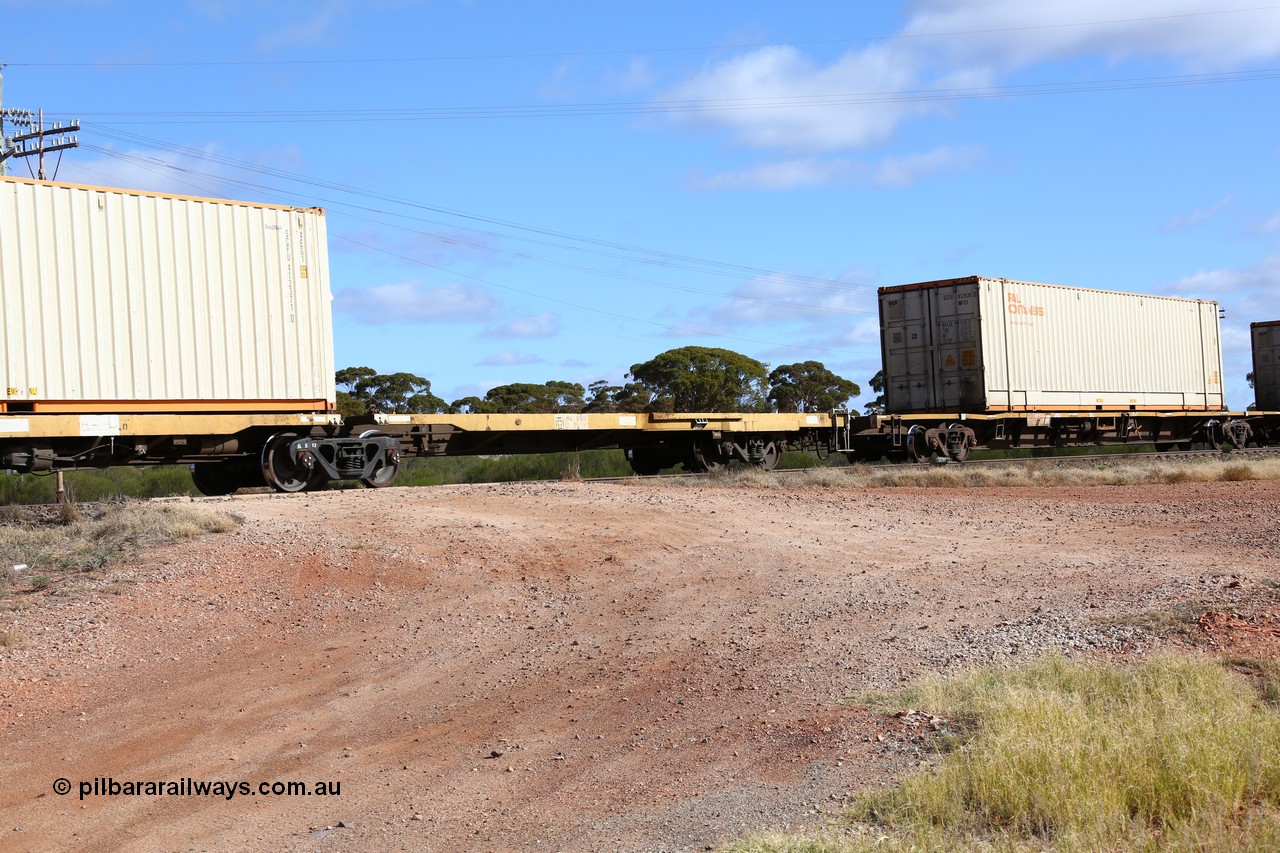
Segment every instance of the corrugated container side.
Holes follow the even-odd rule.
[[[155,404],[136,408],[162,408],[166,402],[280,410],[331,408],[334,400],[332,327],[324,214],[320,211],[11,179],[0,181],[0,289],[4,307],[1,403],[43,405],[81,402]]]
[[[1224,407],[1217,303],[976,277],[880,289],[880,305],[888,412],[965,411],[1219,410]]]
[[[1251,324],[1251,332],[1255,397],[1255,408],[1265,411],[1280,411],[1280,320]]]

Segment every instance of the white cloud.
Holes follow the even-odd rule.
[[[838,334],[823,342],[823,346],[832,347],[880,345],[880,321],[878,315],[873,317],[867,317],[850,324],[838,324],[843,328]]]
[[[981,159],[984,149],[980,146],[943,146],[925,153],[886,157],[872,169],[869,178],[871,183],[882,186],[899,187],[910,185],[927,176],[949,172],[972,170]]]
[[[504,351],[486,357],[476,364],[480,366],[505,366],[538,364],[544,361],[539,355],[527,353],[521,353],[514,351]]]
[[[476,286],[453,283],[437,287],[427,287],[415,281],[393,284],[378,285],[362,289],[348,289],[335,294],[333,305],[335,312],[349,316],[359,322],[374,325],[398,323],[472,323],[489,321],[499,312],[501,305],[485,290]]]
[[[1266,234],[1273,233],[1280,230],[1280,212],[1277,212],[1261,222],[1257,224],[1253,231],[1258,234]]]
[[[1173,64],[1173,73],[1239,69],[1280,56],[1280,8],[1270,7],[1220,14],[1220,7],[1205,0],[1132,0],[1120,5],[1111,0],[969,0],[917,0],[908,24],[894,37],[848,52],[832,62],[820,65],[791,46],[768,46],[711,64],[655,99],[655,105],[677,107],[675,119],[696,128],[727,132],[744,146],[778,151],[815,153],[867,148],[887,142],[903,122],[946,113],[949,101],[929,92],[1000,85],[1021,69],[1079,57],[1095,57],[1113,65],[1129,59],[1164,60]]]
[[[541,314],[519,318],[500,325],[489,328],[484,333],[484,337],[501,338],[547,338],[555,336],[560,330],[558,319],[550,312],[545,312]]]
[[[743,189],[756,190],[783,190],[829,185],[902,187],[912,184],[925,177],[949,172],[966,171],[975,167],[985,152],[982,146],[943,146],[927,152],[887,157],[875,163],[859,163],[847,158],[806,157],[756,165],[740,171],[719,173],[693,179],[696,188],[711,190]]]
[[[618,78],[615,84],[615,88],[621,91],[637,91],[646,90],[653,86],[656,76],[654,69],[646,58],[641,57],[632,59],[625,70]]]
[[[692,109],[678,113],[682,120],[701,128],[730,128],[743,143],[753,147],[799,151],[820,151],[864,147],[885,141],[899,122],[908,116],[938,111],[937,104],[870,103],[854,108],[830,105],[854,93],[898,91],[913,86],[918,78],[915,62],[892,47],[873,46],[861,52],[850,53],[827,68],[818,67],[792,46],[769,46],[706,68],[702,74],[677,86],[660,97],[658,102],[695,102]]]
[[[1264,320],[1280,319],[1280,310],[1277,306],[1277,297],[1280,293],[1280,253],[1276,253],[1249,267],[1200,271],[1172,283],[1164,290],[1172,295],[1220,301],[1232,321],[1246,323]]]
[[[710,176],[694,178],[693,183],[697,188],[710,190],[743,189],[783,190],[848,182],[854,173],[853,165],[848,159],[826,159],[811,157],[757,165],[740,171],[718,173]]]
[[[1182,216],[1175,217],[1162,224],[1159,230],[1167,232],[1202,223],[1211,219],[1231,205],[1234,199],[1233,195],[1228,195],[1210,205]]]
[[[1223,10],[1222,4],[1200,0],[1129,0],[1121,5],[1111,0],[1039,0],[1035,4],[1017,0],[985,0],[960,4],[951,0],[924,0],[902,33],[907,36],[935,33],[956,33],[949,37],[918,39],[925,45],[940,45],[952,56],[967,62],[978,62],[1003,72],[1049,60],[1096,53],[1115,61],[1138,57],[1164,57],[1178,60],[1193,70],[1234,68],[1280,54],[1280,8],[1258,8],[1239,12]]]
[[[1226,314],[1221,327],[1227,401],[1230,406],[1242,407],[1253,399],[1244,381],[1244,375],[1252,369],[1251,343],[1249,329],[1250,322],[1280,319],[1280,311],[1277,307],[1277,297],[1280,293],[1280,253],[1276,253],[1249,267],[1200,271],[1170,284],[1163,290],[1172,295],[1218,301]]]
[[[831,283],[796,281],[781,275],[763,276],[745,282],[734,288],[729,298],[708,306],[702,306],[675,323],[680,334],[686,329],[696,329],[715,334],[727,334],[744,326],[764,325],[784,323],[800,324],[823,336],[833,324],[856,322],[864,317],[876,315],[875,290],[872,286],[854,282],[871,279],[871,274],[864,271],[854,271]]]

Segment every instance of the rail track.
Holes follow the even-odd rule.
[[[911,471],[935,468],[968,468],[997,467],[1029,464],[1052,467],[1069,467],[1084,464],[1170,461],[1174,462],[1207,459],[1225,461],[1264,458],[1280,456],[1280,447],[1257,447],[1225,451],[1213,449],[1077,455],[1054,455],[989,459],[971,459],[957,463],[942,456],[930,462],[908,463],[887,461],[865,462],[830,467]],[[723,477],[726,472],[753,470],[774,477],[796,476],[817,470],[823,470],[822,466],[765,470],[739,466],[712,472],[673,472],[641,477],[635,475],[582,478],[582,482],[596,482],[670,480]],[[549,479],[539,482],[559,482]]]

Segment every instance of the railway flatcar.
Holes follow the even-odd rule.
[[[976,276],[880,288],[879,305],[886,402],[885,414],[850,420],[843,442],[851,459],[964,460],[971,450],[1151,443],[1161,448],[1186,448],[1198,443],[1216,447],[1243,447],[1254,440],[1255,420],[1225,407],[1218,303],[1210,301],[1122,293]]]
[[[0,469],[25,472],[120,465],[191,463],[196,487],[211,496],[262,483],[289,493],[316,487],[331,479],[357,479],[374,488],[394,482],[404,456],[528,453],[612,447],[624,448],[635,472],[648,474],[676,464],[695,471],[715,470],[734,459],[771,469],[789,446],[834,446],[833,414],[379,415],[345,421],[336,413],[331,303],[324,210],[7,178],[0,180],[0,289],[4,334],[0,359]]]
[[[196,487],[211,496],[262,483],[286,493],[314,488],[331,479],[356,479],[373,488],[391,484],[406,456],[503,454],[621,447],[638,475],[678,465],[695,472],[715,471],[735,460],[770,470],[788,448],[844,453],[851,459],[964,460],[973,448],[1152,443],[1168,447],[1244,445],[1280,439],[1276,323],[1254,323],[1254,357],[1260,410],[1243,413],[1225,409],[1217,303],[1115,293],[974,276],[880,289],[880,309],[887,406],[885,413],[685,413],[377,415],[345,419],[336,412],[331,311],[324,210],[0,177],[0,288],[4,335],[0,355],[0,469],[26,472],[136,464],[191,463]]]
[[[193,462],[196,483],[204,492],[225,493],[245,482],[291,487],[294,463],[300,453],[311,453],[320,469],[377,483],[396,467],[399,444],[390,438],[347,436],[334,409],[333,344],[324,211],[9,178],[0,179],[0,301],[3,306],[4,339],[0,363],[0,468],[35,472],[74,467]]]

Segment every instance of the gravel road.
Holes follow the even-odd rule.
[[[0,850],[703,850],[750,832],[821,825],[851,793],[888,783],[926,759],[887,717],[845,700],[869,689],[892,688],[920,674],[1047,651],[1123,653],[1147,650],[1155,639],[1136,614],[1169,607],[1214,607],[1228,615],[1273,587],[1280,555],[1280,486],[1266,482],[1033,489],[753,489],[629,482],[469,486],[207,499],[204,503],[244,516],[239,530],[148,553],[77,586],[31,596],[0,618],[22,641],[0,651]],[[247,783],[232,796],[79,795],[95,778],[102,783],[208,781]],[[338,783],[336,796],[272,796],[260,782]],[[53,792],[58,778],[72,782],[69,795]]]

